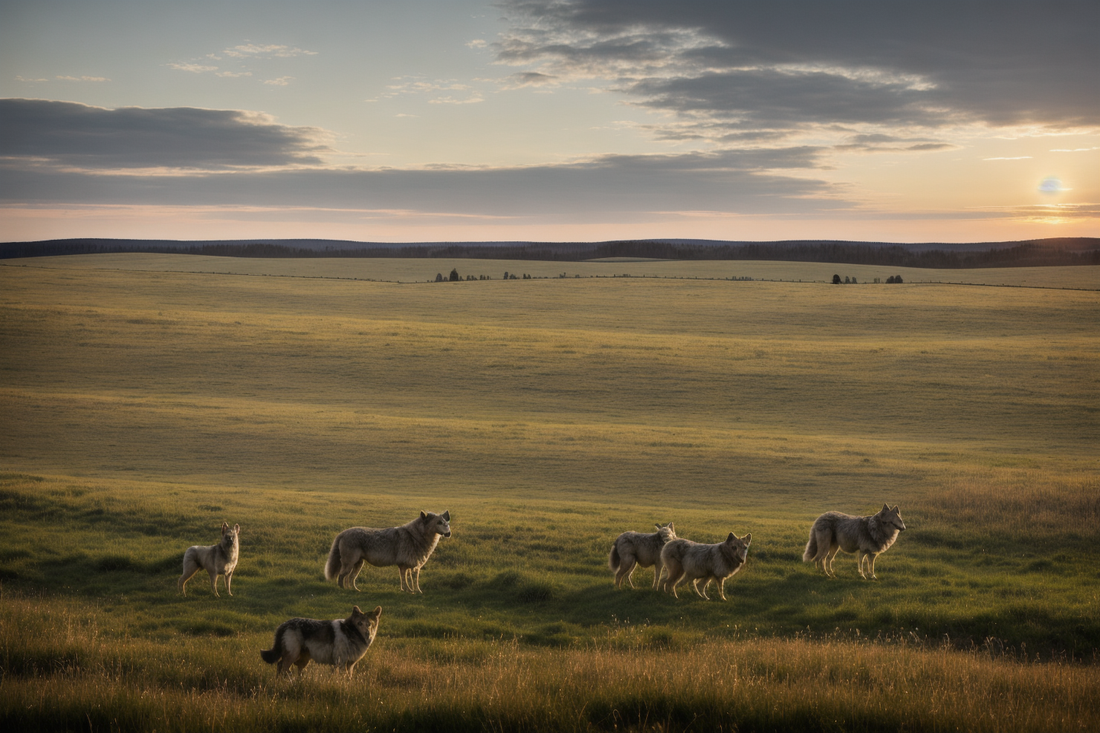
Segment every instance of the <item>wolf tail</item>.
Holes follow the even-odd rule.
[[[283,629],[281,628],[276,631],[273,647],[269,650],[261,650],[260,654],[263,661],[269,664],[273,664],[279,660],[282,655],[282,640]]]
[[[810,537],[803,554],[803,562],[812,562],[817,555],[818,551],[817,535],[816,532],[811,531]]]
[[[616,571],[620,568],[621,560],[617,545],[616,543],[612,548],[609,555],[609,570]]]
[[[340,535],[337,535],[332,544],[327,560],[324,571],[326,580],[333,580],[337,578],[342,565],[339,546],[340,540]]]

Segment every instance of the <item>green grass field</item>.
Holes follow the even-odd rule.
[[[113,255],[15,261],[0,268],[0,719],[28,730],[775,730],[1086,730],[1100,728],[1100,273],[1086,268],[1016,271],[1011,287],[970,287],[902,271],[906,285],[832,286],[820,269],[856,274],[854,267],[772,264],[726,263],[692,274],[673,263],[470,263],[470,273],[529,272],[546,280],[426,283],[437,272],[465,263],[222,260],[219,275],[202,258]],[[606,558],[615,535],[669,521],[687,538],[708,542],[752,532],[748,566],[726,583],[727,602],[652,592],[650,569],[635,572],[636,590],[615,591]],[[447,508],[455,535],[443,541],[421,575],[422,597],[401,594],[394,568],[364,568],[357,594],[323,581],[322,566],[334,533],[351,525],[388,526]],[[278,681],[257,654],[286,617],[346,617],[352,605],[385,608],[379,638],[350,680],[312,666],[302,680]],[[853,556],[841,555],[831,581],[800,560],[812,520],[825,509],[869,513],[899,503],[908,529],[877,563],[878,582],[860,581]],[[184,548],[214,542],[222,521],[242,524],[241,560],[231,597],[213,598],[203,575],[175,593]],[[632,277],[591,276],[608,264]]]

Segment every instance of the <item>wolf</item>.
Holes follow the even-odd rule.
[[[350,675],[355,665],[365,654],[374,641],[378,630],[382,609],[380,605],[369,613],[365,613],[355,605],[349,617],[330,621],[301,618],[293,618],[282,623],[276,630],[272,649],[260,651],[262,659],[269,664],[278,663],[276,675],[288,674],[291,666],[296,665],[302,673],[311,660],[341,668]]]
[[[220,597],[217,588],[217,577],[224,574],[227,592],[231,596],[231,580],[238,562],[240,524],[235,524],[231,529],[227,523],[223,522],[220,542],[211,546],[191,546],[185,552],[183,560],[183,572],[178,581],[178,591],[185,596],[185,585],[199,570],[204,569],[209,573],[212,589],[216,597]]]
[[[719,596],[724,602],[724,581],[740,570],[746,561],[748,549],[751,542],[751,533],[739,539],[731,532],[725,541],[717,544],[703,544],[680,538],[671,541],[662,548],[661,561],[666,573],[660,587],[678,597],[676,587],[685,580],[691,580],[693,589],[701,597],[709,601],[706,591],[712,581],[717,581]],[[706,580],[701,591],[698,585],[699,580]]]
[[[803,557],[804,562],[812,562],[830,577],[836,577],[832,567],[834,557],[840,549],[848,553],[858,553],[858,567],[861,577],[868,579],[865,568],[869,571],[870,579],[877,579],[874,569],[876,557],[891,547],[900,532],[906,529],[897,504],[892,509],[885,503],[878,513],[868,516],[854,516],[834,511],[827,512],[819,516],[812,525]]]
[[[631,588],[635,587],[632,581],[632,575],[637,565],[644,568],[653,566],[655,574],[653,588],[658,588],[662,572],[661,550],[668,542],[677,538],[674,528],[674,524],[671,522],[665,525],[655,525],[657,533],[641,533],[632,531],[622,532],[614,542],[609,555],[609,569],[615,572],[615,587],[620,589],[624,577],[629,583]]]
[[[324,570],[326,579],[336,579],[340,588],[352,587],[357,591],[356,579],[365,562],[378,567],[396,565],[399,571],[401,590],[413,593],[422,593],[419,584],[420,570],[430,557],[441,537],[451,537],[449,510],[442,514],[426,513],[422,511],[419,517],[402,526],[383,529],[353,527],[340,532],[333,541]]]

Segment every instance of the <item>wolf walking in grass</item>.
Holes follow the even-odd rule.
[[[631,588],[635,587],[632,581],[632,574],[637,566],[645,568],[653,566],[655,574],[653,588],[658,588],[662,572],[661,550],[668,542],[677,538],[674,528],[674,524],[671,522],[665,525],[655,525],[657,533],[641,533],[632,531],[622,532],[614,542],[609,555],[609,569],[615,572],[615,586],[620,589],[624,578],[629,582]]]
[[[725,541],[717,544],[703,544],[680,538],[671,541],[665,545],[661,553],[661,559],[666,575],[661,584],[662,590],[669,591],[678,598],[676,587],[686,580],[691,580],[693,589],[700,597],[710,600],[705,591],[712,581],[717,581],[720,599],[726,600],[724,593],[724,581],[744,567],[751,538],[751,533],[739,539],[731,532]],[[706,580],[701,591],[698,585],[700,580]]]
[[[235,524],[231,529],[227,523],[223,522],[220,542],[211,546],[191,546],[185,552],[183,562],[183,572],[178,581],[178,591],[185,596],[185,585],[199,570],[204,569],[209,573],[212,589],[216,597],[220,597],[217,588],[217,577],[224,574],[227,592],[231,597],[231,579],[238,561],[239,551],[239,538],[240,524]]]
[[[364,655],[375,639],[378,630],[382,609],[380,605],[369,613],[365,613],[356,605],[348,618],[329,621],[301,618],[294,618],[282,623],[275,632],[273,648],[260,651],[262,659],[269,664],[278,664],[276,674],[289,673],[290,667],[296,665],[301,675],[310,660],[344,669],[350,675],[355,665]]]
[[[827,576],[836,577],[832,567],[835,556],[840,549],[848,553],[858,553],[858,569],[862,578],[876,579],[874,567],[876,557],[891,547],[900,532],[906,529],[897,505],[891,508],[885,503],[881,510],[874,515],[864,516],[854,516],[834,511],[822,514],[813,523],[803,557],[804,562],[814,562],[815,566],[821,568]]]
[[[353,527],[340,532],[333,541],[325,567],[325,577],[329,580],[336,579],[341,588],[351,587],[358,591],[356,579],[365,562],[378,567],[396,565],[399,571],[401,590],[413,593],[421,593],[419,582],[420,570],[430,557],[441,537],[451,537],[449,510],[441,514],[421,512],[419,517],[402,526],[383,529]]]

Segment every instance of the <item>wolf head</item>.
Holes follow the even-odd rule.
[[[741,560],[743,563],[747,558],[747,554],[749,546],[751,542],[751,533],[747,534],[742,538],[738,538],[731,532],[728,536],[725,542]]]
[[[665,525],[655,525],[660,541],[662,545],[666,544],[672,540],[677,539],[677,536],[674,529],[674,523],[671,522]]]
[[[369,643],[373,641],[379,626],[382,610],[381,606],[377,606],[371,613],[364,613],[357,605],[354,606],[351,614],[346,620],[347,623],[355,627]]]
[[[883,524],[891,527],[899,531],[905,530],[906,528],[900,513],[899,507],[896,505],[891,509],[888,505],[884,503],[883,507],[878,514],[879,519]]]
[[[444,537],[451,537],[451,531],[449,523],[450,518],[449,511],[445,511],[443,514],[439,515],[432,513],[426,513],[422,511],[420,514],[421,521],[426,525],[428,530]]]
[[[231,529],[227,522],[223,522],[221,533],[222,535],[220,544],[227,550],[238,545],[238,539],[240,528],[240,524],[235,524]]]

